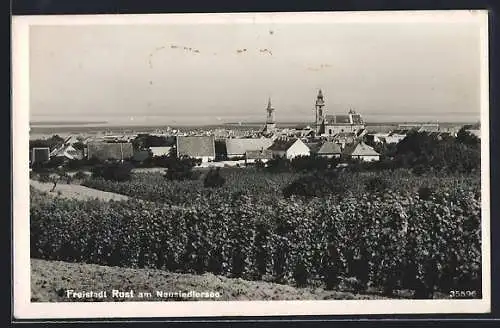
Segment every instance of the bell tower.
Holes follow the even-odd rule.
[[[324,121],[324,114],[325,109],[324,108],[325,104],[322,92],[322,90],[320,89],[317,96],[315,104],[315,121],[316,129],[318,133],[322,133],[322,131],[321,131]]]
[[[271,99],[269,98],[268,100],[268,104],[266,109],[267,113],[266,125],[265,130],[267,132],[272,132],[275,130],[276,126],[274,115],[274,113],[275,109],[273,108],[271,103]]]

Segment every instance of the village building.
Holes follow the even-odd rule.
[[[134,154],[134,151],[132,143],[117,143],[95,142],[91,142],[87,144],[87,157],[90,159],[95,158],[102,161],[111,160],[127,160],[132,158]]]
[[[380,160],[380,154],[377,152],[370,146],[366,144],[362,141],[356,142],[349,145],[345,148],[343,154],[348,157],[352,159],[357,159],[368,162],[372,161],[376,161]]]
[[[404,130],[398,129],[391,132],[384,138],[386,143],[391,144],[396,143],[396,144],[403,140],[407,136],[410,131],[411,130]]]
[[[170,154],[172,147],[168,146],[160,146],[156,147],[149,147],[149,151],[151,152],[153,158],[154,157],[167,156]]]
[[[201,159],[202,163],[206,163],[215,160],[215,140],[213,136],[177,136],[177,142],[176,146],[177,156],[180,157],[187,156],[192,158]]]
[[[70,160],[79,160],[83,159],[84,155],[84,151],[82,150],[78,150],[75,148],[70,144],[67,144],[55,149],[51,152],[50,157],[61,157]]]
[[[320,157],[333,158],[340,158],[341,156],[342,151],[340,146],[336,143],[329,141],[324,141],[320,146],[318,150],[317,148],[316,155]]]
[[[365,129],[365,125],[362,116],[351,109],[347,114],[326,114],[326,110],[324,98],[322,90],[319,90],[315,104],[315,119],[316,135],[321,136],[332,136],[338,134],[338,133],[349,132],[357,134],[361,130]]]
[[[236,157],[243,157],[247,152],[264,150],[268,148],[273,144],[273,140],[270,138],[266,138],[234,138],[225,140],[227,157],[229,158]]]
[[[344,149],[346,145],[354,143],[358,138],[355,132],[341,132],[339,133],[338,133],[332,137],[330,139],[337,144],[339,144],[342,149]]]
[[[386,139],[390,134],[391,133],[384,133],[381,132],[377,133],[371,134],[368,136],[372,138],[373,142],[380,143],[385,143],[387,142]]]
[[[276,139],[272,145],[268,149],[272,151],[273,157],[285,157],[288,159],[292,159],[298,156],[310,156],[310,150],[308,146],[300,139],[296,138],[292,138],[290,139]]]
[[[273,154],[272,150],[266,149],[262,149],[264,150],[257,150],[247,151],[245,154],[245,164],[253,164],[258,161],[260,161],[263,163],[269,162],[268,161],[273,158]]]

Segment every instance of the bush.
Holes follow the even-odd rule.
[[[225,182],[225,178],[221,175],[220,170],[220,168],[216,168],[216,170],[210,169],[206,176],[205,177],[204,182],[204,186],[210,188],[218,188],[223,186]]]
[[[39,174],[39,181],[45,183],[47,183],[51,181],[50,174],[51,173],[46,172],[42,172],[40,173]]]
[[[107,163],[96,166],[92,169],[92,173],[93,177],[102,178],[105,180],[116,181],[120,182],[127,181],[131,179],[131,171],[133,167],[130,163],[126,162],[121,163],[119,162],[110,162],[112,163]]]
[[[170,180],[188,180],[197,178],[197,176],[193,174],[193,169],[195,165],[201,164],[201,160],[198,160],[193,158],[185,157],[179,158],[175,157],[171,157],[166,164],[167,169],[165,177]]]

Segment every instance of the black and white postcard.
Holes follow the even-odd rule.
[[[350,12],[41,16],[13,16],[14,315],[18,318],[184,317],[460,313],[486,313],[490,311],[490,235],[488,61],[488,16],[486,11],[405,11],[397,12]]]

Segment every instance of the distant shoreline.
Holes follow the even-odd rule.
[[[53,135],[58,134],[62,135],[83,134],[92,134],[111,133],[115,134],[148,133],[153,133],[158,130],[165,130],[168,126],[172,129],[188,130],[203,129],[210,129],[214,130],[219,129],[246,130],[258,130],[266,124],[264,123],[253,122],[243,123],[235,123],[209,124],[204,125],[200,124],[183,125],[179,124],[171,125],[164,124],[150,125],[98,125],[94,124],[84,125],[83,124],[77,125],[46,125],[30,126],[30,136],[43,135]],[[433,124],[428,122],[383,122],[379,123],[366,123],[365,126],[369,129],[375,131],[383,131],[397,128],[399,124]],[[289,128],[304,127],[308,125],[307,123],[299,122],[290,122],[286,123],[277,123],[277,128]],[[473,122],[440,122],[439,126],[445,129],[456,126],[471,124],[476,124]],[[312,128],[312,123],[309,124]]]
[[[97,125],[102,125],[110,123],[106,121],[32,121],[34,122],[30,122],[30,126],[34,127],[39,126],[49,126],[47,127],[56,126],[76,126]]]

